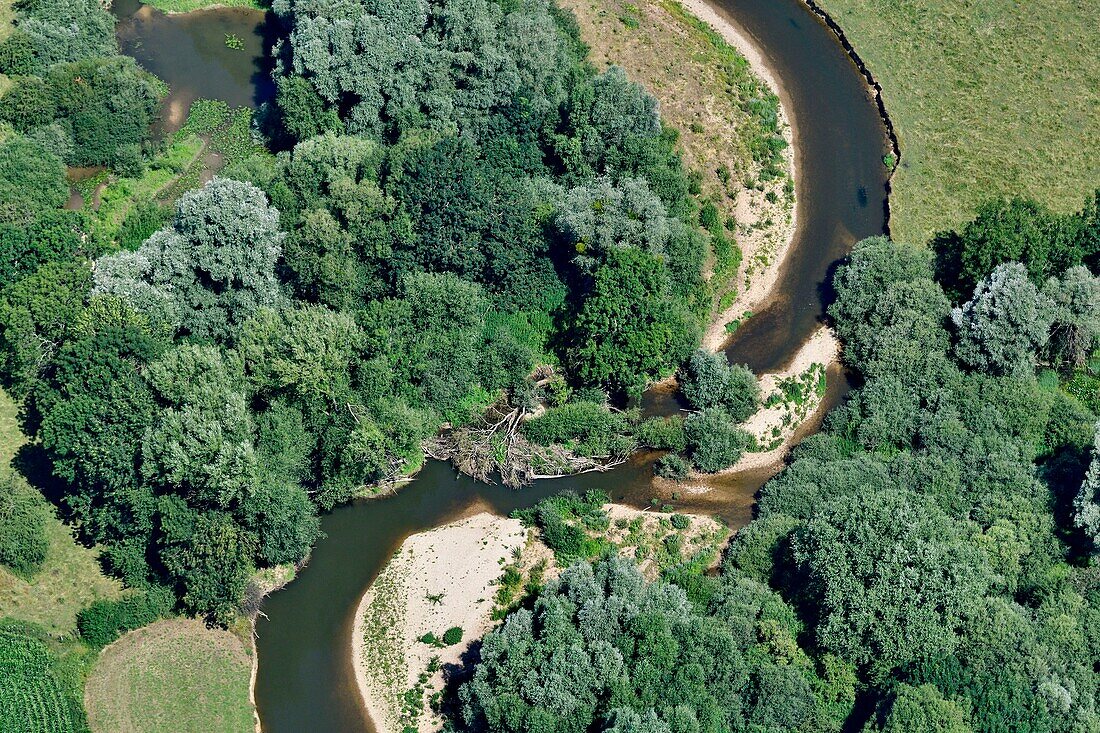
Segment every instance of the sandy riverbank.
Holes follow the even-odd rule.
[[[527,543],[527,531],[518,520],[483,513],[409,537],[362,597],[356,612],[352,641],[357,682],[365,704],[378,733],[399,733],[406,724],[423,731],[437,730],[440,722],[426,703],[414,722],[405,716],[405,693],[421,685],[420,700],[425,701],[433,692],[442,688],[444,666],[458,663],[471,642],[483,636],[490,628],[495,586],[505,564]],[[460,627],[463,632],[461,643],[440,647],[420,641],[429,632],[439,639],[451,627]],[[433,658],[438,658],[438,665],[431,665]],[[428,673],[430,665],[439,668]]]
[[[786,219],[760,229],[750,226],[738,232],[737,240],[744,256],[738,282],[741,287],[735,300],[712,318],[703,338],[701,347],[716,352],[729,340],[726,324],[761,306],[771,295],[796,234],[798,221],[796,200]],[[786,111],[789,98],[763,53],[743,31],[726,19],[706,0],[680,0],[681,5],[690,13],[713,28],[748,61],[753,71],[780,98],[779,111],[780,127],[788,145],[784,153],[784,161],[788,172],[797,189],[800,174],[797,151],[797,133]],[[759,202],[749,202],[747,191],[738,196],[736,216],[739,222],[754,223],[766,215]]]
[[[771,406],[764,405],[742,427],[757,438],[759,445],[775,445],[770,450],[746,453],[736,464],[713,475],[723,475],[776,465],[786,457],[800,426],[815,417],[823,401],[824,391],[814,389],[818,379],[823,379],[827,369],[839,359],[840,343],[831,329],[823,326],[813,333],[794,356],[788,366],[780,372],[762,375],[759,379],[763,400],[780,391],[780,383],[786,380],[801,379],[806,387],[806,399],[799,404],[784,400]],[[691,479],[705,481],[707,474],[697,474]]]
[[[493,627],[492,613],[504,566],[518,567],[525,577],[538,565],[544,583],[561,572],[548,548],[516,520],[482,513],[408,537],[364,594],[356,610],[351,650],[358,686],[366,708],[378,733],[400,733],[406,725],[423,733],[438,730],[444,722],[430,710],[429,698],[443,687],[443,667],[460,663],[463,653]],[[687,522],[677,529],[670,513],[641,510],[617,504],[603,506],[610,526],[600,536],[617,545],[622,556],[638,560],[641,572],[652,580],[662,569],[660,550],[669,534],[678,535],[677,545],[687,558],[703,551],[717,563],[731,532],[710,516],[686,515]],[[449,646],[434,646],[421,640],[427,632],[439,637],[450,627],[463,628],[462,642]],[[412,698],[422,704],[419,715],[409,715],[408,690],[419,690]]]

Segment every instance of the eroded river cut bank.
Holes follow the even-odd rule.
[[[732,361],[749,364],[757,373],[782,369],[817,327],[831,294],[827,286],[834,268],[857,240],[886,231],[887,171],[882,158],[891,149],[878,105],[865,79],[831,29],[800,0],[727,0],[711,3],[717,14],[752,40],[781,84],[781,97],[795,130],[797,179],[797,230],[771,299],[740,328],[724,350]],[[265,733],[344,733],[373,730],[358,691],[350,648],[357,603],[405,537],[481,511],[505,514],[565,490],[603,489],[617,502],[643,507],[660,494],[652,479],[652,456],[642,453],[610,472],[540,482],[520,490],[479,483],[438,462],[429,462],[414,481],[394,495],[343,506],[322,519],[325,536],[315,547],[308,565],[289,586],[268,598],[256,627],[259,665],[254,694]],[[765,468],[721,477],[706,493],[685,494],[672,503],[680,511],[718,515],[733,528],[750,521],[754,493],[775,471]],[[832,369],[825,406],[834,404],[844,390],[842,373]]]

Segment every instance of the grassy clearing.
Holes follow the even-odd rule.
[[[113,238],[121,227],[127,213],[137,202],[155,200],[200,158],[205,144],[196,134],[176,137],[141,175],[136,177],[120,177],[109,182],[100,192],[98,209],[94,211],[95,221],[99,232],[108,238]],[[90,198],[86,196],[85,201],[90,203]]]
[[[127,634],[103,650],[90,675],[85,690],[85,703],[92,732],[99,733],[250,733],[254,730],[253,710],[249,700],[250,654],[238,636],[228,631],[208,629],[201,621],[174,619],[159,622]]]
[[[116,238],[128,213],[139,203],[153,201],[169,204],[187,191],[199,187],[225,165],[263,150],[251,137],[252,110],[233,108],[221,101],[198,100],[193,103],[186,123],[172,135],[163,151],[154,158],[139,177],[112,177],[100,191],[97,208],[91,195],[84,195],[85,208],[94,218],[98,234],[108,240]]]
[[[1064,212],[1078,209],[1085,195],[1100,182],[1100,166],[1093,150],[1100,135],[1100,28],[1094,6],[1075,0],[1024,2],[1008,0],[818,0],[841,27],[883,87],[884,101],[899,133],[903,161],[895,177],[892,202],[894,235],[904,241],[923,242],[936,231],[957,227],[971,217],[977,204],[991,196],[1025,194]]]
[[[75,541],[69,528],[51,515],[46,525],[49,547],[46,559],[41,569],[29,580],[19,577],[0,566],[0,618],[9,617],[38,624],[51,634],[62,636],[73,633],[77,612],[93,600],[118,597],[123,589],[118,582],[103,575],[98,562],[98,551],[83,547]],[[12,457],[25,440],[16,421],[17,405],[6,393],[0,391],[0,476],[6,477],[12,470],[10,465]]]
[[[19,448],[26,442],[26,438],[19,428],[18,419],[18,404],[4,391],[0,389],[0,477],[7,477],[12,472],[11,462]]]
[[[713,256],[710,266],[718,311],[733,300],[739,270],[747,276],[763,269],[786,240],[784,232],[793,211],[793,187],[787,171],[789,156],[778,115],[778,99],[755,74],[744,57],[709,26],[691,15],[675,0],[562,0],[561,5],[575,12],[584,41],[591,47],[591,60],[599,67],[617,64],[659,100],[663,119],[680,132],[679,146],[686,168],[699,173],[701,193],[715,204],[711,212],[704,212],[703,226],[712,234]]]
[[[0,41],[5,40],[14,31],[14,24],[15,12],[13,6],[13,0],[0,0]]]
[[[74,541],[70,529],[52,516],[47,523],[46,531],[50,544],[46,559],[41,569],[29,581],[16,576],[0,566],[0,618],[9,617],[36,623],[54,635],[63,636],[74,632],[77,612],[95,600],[120,597],[123,588],[119,582],[102,574],[96,550],[86,548]]]

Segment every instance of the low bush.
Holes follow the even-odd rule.
[[[635,436],[637,441],[643,446],[657,450],[667,450],[681,452],[686,449],[686,442],[684,434],[683,419],[677,416],[663,418],[659,417],[646,420],[636,427]]]
[[[44,500],[36,491],[15,477],[8,477],[0,486],[0,562],[23,576],[33,575],[45,560],[49,545],[45,532],[45,523],[48,510]]]
[[[456,626],[447,629],[442,638],[444,644],[448,646],[452,646],[459,643],[463,637],[463,628]]]
[[[589,490],[582,496],[571,491],[541,501],[534,508],[514,512],[514,516],[539,529],[544,542],[555,554],[561,564],[567,564],[573,561],[595,557],[604,549],[605,541],[589,537],[585,529],[597,532],[605,532],[611,523],[601,506],[608,501],[607,495],[597,490]]]
[[[174,595],[166,588],[154,588],[115,600],[98,600],[79,612],[77,620],[78,628],[83,639],[90,645],[100,647],[105,646],[120,637],[123,633],[148,625],[170,613],[174,604]]]
[[[608,455],[615,443],[614,438],[627,431],[629,424],[626,414],[613,413],[600,403],[584,401],[577,401],[548,409],[545,413],[527,422],[524,426],[524,434],[531,440],[539,445],[564,444],[587,456]]]
[[[560,557],[574,559],[584,558],[587,554],[587,536],[581,528],[566,521],[561,514],[551,506],[540,506],[537,513],[537,521],[544,543]]]
[[[658,476],[675,481],[679,481],[687,478],[690,472],[690,465],[688,461],[679,455],[674,453],[669,453],[657,460],[654,466],[654,473]]]
[[[738,461],[751,440],[749,434],[737,427],[734,420],[724,409],[712,408],[692,415],[685,420],[685,434],[691,459],[699,470],[708,473],[713,473],[729,467]]]
[[[120,248],[128,250],[135,250],[154,233],[167,224],[172,214],[171,210],[152,201],[140,201],[126,215],[117,238]]]

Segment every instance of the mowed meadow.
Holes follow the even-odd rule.
[[[834,18],[882,86],[884,102],[896,128],[902,149],[901,165],[894,178],[891,228],[896,240],[918,242],[967,220],[980,202],[997,195],[1029,196],[1059,211],[1075,210],[1095,187],[1100,171],[1094,152],[1100,129],[1100,30],[1094,4],[1079,0],[1020,2],[1013,0],[819,0],[819,4]]]

